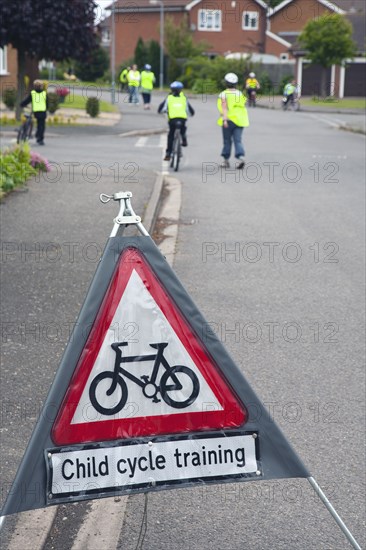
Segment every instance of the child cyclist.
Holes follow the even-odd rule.
[[[176,122],[180,122],[181,135],[182,139],[182,146],[187,146],[186,130],[187,131],[186,123],[188,115],[192,116],[196,113],[183,93],[183,84],[178,81],[174,81],[170,86],[171,91],[164,101],[158,106],[158,113],[167,113],[169,126],[169,131],[168,135],[166,152],[164,160],[169,161],[170,159],[173,145]]]

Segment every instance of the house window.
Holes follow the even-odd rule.
[[[102,42],[105,44],[109,44],[111,41],[111,33],[109,29],[104,29],[102,32]]]
[[[244,11],[243,13],[242,28],[245,30],[258,30],[259,24],[259,14],[258,12],[250,11]]]
[[[222,14],[221,10],[214,10],[202,9],[198,11],[198,30],[205,31],[221,31],[222,27]]]
[[[7,67],[7,47],[5,46],[4,48],[0,48],[0,74],[8,74]]]

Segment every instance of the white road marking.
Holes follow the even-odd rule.
[[[333,127],[338,128],[339,126],[343,126],[344,124],[342,121],[334,122],[325,118],[320,117],[317,115],[315,115],[311,114],[310,117],[315,119],[318,121],[324,122],[324,123]],[[337,120],[339,119],[335,119],[333,120]]]
[[[84,521],[77,535],[71,550],[95,550],[96,548],[115,549],[117,546],[123,522],[128,496],[115,498],[113,497],[100,500],[93,500],[91,509]]]
[[[8,546],[7,550],[31,550],[42,549],[48,535],[49,530],[54,520],[57,510],[57,506],[23,512],[19,516],[14,532]]]
[[[147,136],[143,136],[138,139],[135,145],[137,147],[145,147],[147,142],[148,138]]]

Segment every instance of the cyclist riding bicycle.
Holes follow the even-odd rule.
[[[295,100],[300,98],[300,92],[295,80],[292,80],[292,81],[286,84],[283,91],[283,102],[285,106],[289,103],[293,103]]]
[[[186,130],[187,131],[186,123],[188,116],[193,116],[195,112],[183,92],[183,84],[178,81],[174,81],[170,86],[171,92],[162,103],[158,106],[158,113],[167,113],[169,126],[169,131],[167,141],[167,146],[164,160],[169,161],[171,156],[176,126],[177,121],[179,123],[182,140],[182,146],[187,146]]]
[[[253,99],[255,103],[255,96],[256,92],[260,89],[260,84],[256,78],[255,72],[251,72],[246,80],[245,87],[247,95],[248,100],[250,101]]]

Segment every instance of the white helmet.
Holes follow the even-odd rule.
[[[255,74],[256,73],[252,72],[250,73],[249,74],[250,79],[251,78],[255,78]]]
[[[227,73],[224,78],[224,79],[228,84],[232,84],[234,85],[238,83],[238,76],[234,73]]]

